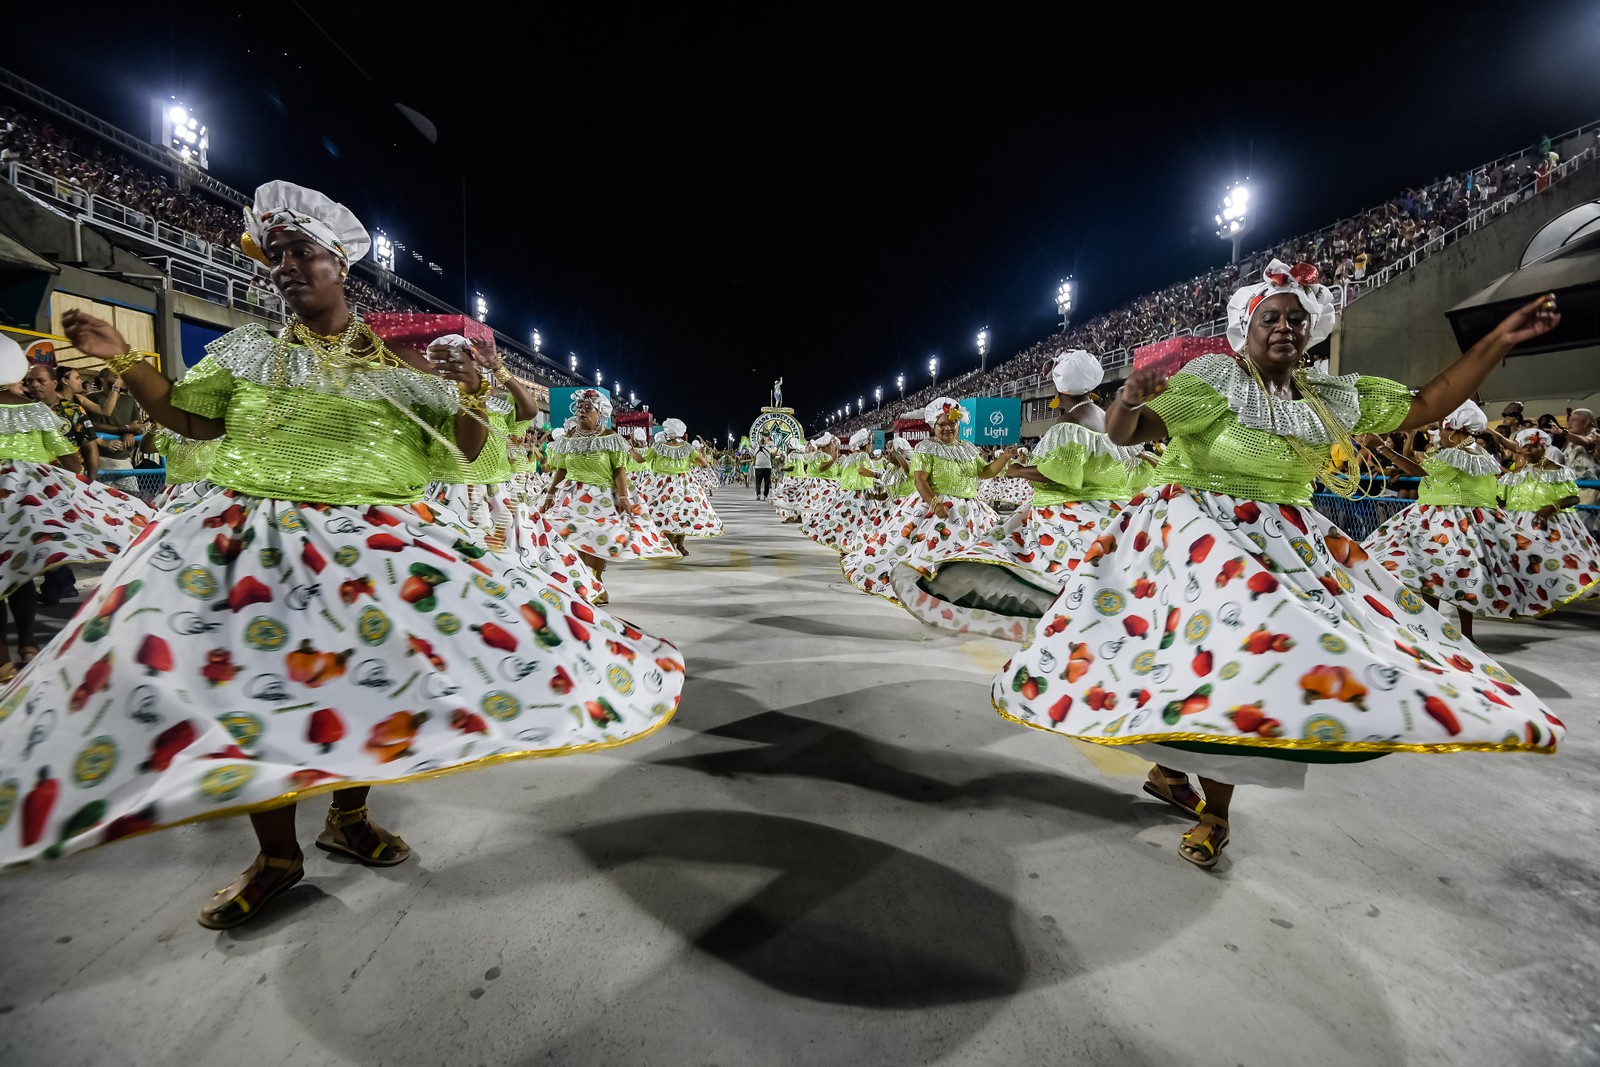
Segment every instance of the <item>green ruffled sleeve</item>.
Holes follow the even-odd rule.
[[[1163,419],[1170,437],[1176,437],[1199,432],[1224,415],[1228,410],[1227,399],[1196,375],[1180,371],[1167,380],[1167,389],[1147,400],[1146,407]]]
[[[1385,434],[1399,427],[1409,414],[1413,399],[1409,389],[1403,383],[1385,378],[1362,376],[1357,380],[1356,389],[1360,403],[1360,415],[1353,429],[1354,433],[1366,433]]]
[[[911,469],[913,473],[919,472],[925,472],[931,475],[935,467],[935,458],[932,454],[924,452],[914,452],[911,461]]]
[[[174,407],[207,418],[221,418],[225,415],[235,388],[235,376],[209,356],[187,371],[184,377],[172,386],[171,401]]]

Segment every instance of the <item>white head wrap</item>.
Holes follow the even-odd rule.
[[[21,346],[10,337],[0,333],[0,385],[13,385],[23,381],[29,368],[29,363]]]
[[[820,448],[836,441],[836,438],[829,432],[826,431],[811,441],[812,444]]]
[[[1331,292],[1327,287],[1318,283],[1318,272],[1314,264],[1302,263],[1291,268],[1280,260],[1273,258],[1263,272],[1263,280],[1238,289],[1230,299],[1227,310],[1227,337],[1235,352],[1243,352],[1250,322],[1261,301],[1267,297],[1281,293],[1293,294],[1310,317],[1310,336],[1308,347],[1313,346],[1330,336],[1337,319]]]
[[[1486,414],[1475,402],[1468,400],[1442,420],[1441,424],[1444,429],[1476,432],[1486,430],[1488,425]]]
[[[636,442],[642,443],[648,440],[646,429],[642,427],[633,427],[631,435],[632,439]]]
[[[911,444],[907,439],[897,433],[893,437],[890,443],[890,448],[903,454],[908,455],[912,454],[914,450]]]
[[[663,421],[662,428],[668,439],[678,439],[683,437],[686,432],[686,424],[682,421],[675,418],[670,418]]]
[[[970,413],[959,405],[955,400],[947,397],[939,397],[927,405],[923,412],[924,421],[928,423],[930,427],[936,425],[938,420],[942,418],[950,419],[954,413],[954,421],[958,423],[968,421],[970,417]]]
[[[1519,431],[1514,437],[1515,443],[1520,447],[1527,447],[1530,443],[1537,442],[1547,450],[1552,446],[1553,440],[1548,432],[1537,428],[1530,428]]]
[[[255,192],[253,206],[245,212],[246,233],[240,244],[246,253],[262,262],[266,262],[264,250],[267,234],[284,230],[299,232],[350,264],[360,261],[371,247],[370,235],[352,211],[320,192],[285,181],[272,181],[259,186]]]
[[[551,434],[551,441],[559,440],[565,437],[568,431],[564,428],[555,428]]]
[[[853,449],[860,449],[870,441],[872,437],[872,431],[867,429],[861,429],[854,433],[849,440],[849,447]]]
[[[602,425],[609,424],[612,414],[612,403],[609,397],[597,389],[583,389],[574,395],[574,403],[588,402],[594,405],[598,410]]]
[[[451,333],[443,335],[434,339],[430,342],[430,347],[441,346],[471,350],[474,344],[463,335]]]
[[[794,438],[790,440],[788,447],[788,452],[792,454],[803,454],[806,450],[806,445],[798,438]]]
[[[1058,351],[1049,374],[1057,392],[1074,396],[1088,393],[1103,382],[1104,372],[1102,364],[1093,354],[1081,349]]]

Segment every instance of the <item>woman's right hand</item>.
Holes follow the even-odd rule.
[[[1127,378],[1118,394],[1124,405],[1136,407],[1164,391],[1169,374],[1154,367],[1136,371]]]
[[[95,316],[77,309],[70,309],[63,313],[62,324],[63,331],[73,346],[85,354],[105,360],[129,352],[129,344],[112,324]]]
[[[934,506],[932,510],[933,515],[940,519],[947,519],[950,514],[950,505],[946,502],[940,499]]]

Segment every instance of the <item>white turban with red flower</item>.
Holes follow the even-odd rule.
[[[942,420],[958,423],[969,420],[969,413],[958,402],[951,398],[945,397],[939,397],[927,405],[924,410],[924,421],[931,427],[935,427]]]
[[[609,397],[599,390],[590,388],[582,390],[575,394],[573,400],[574,406],[586,402],[595,406],[600,416],[602,425],[609,423],[612,415],[612,403]]]
[[[1263,280],[1241,288],[1234,293],[1228,304],[1226,315],[1228,340],[1235,352],[1243,352],[1250,323],[1257,308],[1265,298],[1282,293],[1293,295],[1310,316],[1310,348],[1330,336],[1337,320],[1331,290],[1318,282],[1319,272],[1312,263],[1300,263],[1291,268],[1280,260],[1272,259],[1263,273]]]

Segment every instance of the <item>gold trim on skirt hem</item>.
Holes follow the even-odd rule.
[[[1130,737],[1104,738],[1058,730],[1017,717],[1003,709],[991,694],[992,710],[1008,721],[1056,736],[1107,746],[1138,744],[1169,744],[1177,742],[1194,742],[1223,745],[1236,745],[1243,749],[1264,748],[1309,751],[1366,753],[1385,753],[1522,752],[1547,755],[1556,753],[1556,746],[1542,747],[1520,742],[1484,742],[1417,744],[1377,742],[1321,742],[1290,738],[1250,738],[1199,733],[1144,734]],[[1249,755],[1247,750],[1239,755]]]
[[[649,737],[673,719],[679,709],[675,705],[669,712],[643,732],[627,737],[558,748],[497,753],[447,767],[418,772],[400,777],[359,781],[349,779],[322,783],[300,790],[292,791],[267,800],[201,813],[142,829],[62,856],[85,852],[129,839],[197,822],[271,810],[340,790],[399,784],[445,777],[460,772],[524,759],[556,757],[597,752],[618,747]],[[6,865],[5,870],[17,870],[34,865],[38,857]]]

